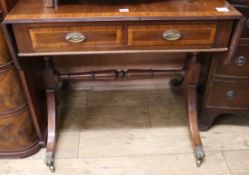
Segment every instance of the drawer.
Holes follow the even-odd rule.
[[[173,48],[193,48],[191,47],[197,48],[201,47],[202,48],[212,48],[215,38],[216,31],[217,25],[214,21],[214,23],[210,22],[211,23],[179,23],[155,25],[140,25],[128,26],[128,46],[161,46]]]
[[[200,49],[221,48],[225,49],[228,45],[230,33],[232,29],[233,21],[231,20],[215,21],[212,21],[158,21],[120,22],[72,23],[62,23],[26,24],[14,24],[13,28],[18,49],[19,56],[48,55],[51,53],[56,54],[72,54],[72,52],[79,54],[84,54],[84,52],[93,53],[100,51],[104,52],[107,51],[121,52],[146,50],[183,49]]]
[[[31,25],[22,25],[14,27],[15,35],[18,41],[17,44],[20,52],[56,52],[79,51],[87,50],[98,47],[101,51],[101,48],[110,47],[121,46],[124,40],[123,35],[122,27],[117,25],[101,26],[98,25],[94,26],[83,26],[79,24],[72,26],[69,24],[63,24],[66,26],[49,26],[37,25],[39,26]],[[22,39],[26,34],[29,39],[27,43],[23,43]],[[24,36],[20,31],[24,31]]]
[[[223,81],[213,80],[210,87],[209,94],[207,101],[208,106],[218,107],[227,108],[249,108],[249,81]]]
[[[249,55],[248,48],[249,50],[249,45],[240,45],[238,48],[236,55],[231,61],[229,64],[225,65],[219,64],[221,63],[216,63],[216,68],[215,73],[217,76],[232,77],[239,77],[244,78],[242,77],[249,78]]]

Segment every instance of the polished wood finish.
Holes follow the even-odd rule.
[[[230,31],[232,24],[232,20],[225,21],[227,22],[209,21],[201,22],[203,21],[179,22],[175,21],[169,22],[141,22],[136,24],[127,22],[105,23],[100,22],[97,26],[91,23],[67,23],[49,24],[51,23],[43,24],[16,24],[12,26],[17,40],[17,46],[19,51],[19,55],[24,55],[28,56],[32,55],[40,55],[43,53],[50,55],[54,53],[61,54],[61,48],[63,52],[78,53],[83,53],[86,51],[94,53],[102,51],[126,51],[141,52],[140,49],[152,51],[153,49],[168,50],[187,49],[185,50],[195,49],[204,52],[200,49],[223,48],[227,48],[227,39],[231,33],[227,32],[222,35],[220,40],[215,40],[218,32],[223,30]],[[70,42],[65,39],[68,34],[73,32],[80,32],[85,38],[85,40],[80,42]],[[182,37],[174,41],[164,39],[163,34],[168,31],[179,31]],[[223,25],[227,25],[228,28],[224,29]],[[224,42],[220,42],[221,39]]]
[[[1,96],[0,114],[3,113],[7,113],[8,111],[12,111],[19,107],[24,105],[26,102],[25,98],[24,98],[22,89],[20,86],[20,82],[15,69],[14,68],[13,63],[12,66],[8,67],[10,68],[5,70],[0,70],[0,88],[1,86],[0,92]]]
[[[165,46],[165,48],[179,48],[191,46],[197,49],[197,46],[210,48],[213,45],[216,32],[216,23],[210,22],[211,23],[199,22],[195,23],[187,22],[180,23],[178,22],[171,24],[166,25],[164,21],[164,24],[152,25],[151,23],[148,25],[138,25],[128,26],[128,46]],[[171,40],[166,40],[163,36],[164,32],[171,31],[171,30],[178,31],[182,36],[182,37],[172,42]]]
[[[2,11],[2,13],[5,17],[8,13],[14,6],[19,0],[0,0],[0,7]]]
[[[56,51],[58,52],[62,50],[77,51],[85,50],[85,48],[98,47],[109,46],[107,45],[114,46],[118,46],[122,45],[123,41],[122,34],[122,27],[117,25],[118,26],[89,26],[85,25],[77,27],[78,26],[72,27],[61,27],[56,26],[52,27],[36,28],[32,28],[32,26],[29,26],[29,30],[31,38],[32,47],[35,52],[43,52]],[[73,32],[79,32],[86,36],[86,41],[81,42],[77,43],[70,42],[65,39],[66,35]],[[19,47],[20,52],[25,52],[25,47],[24,50]],[[18,30],[18,28],[14,30]]]
[[[228,79],[230,80],[213,80],[211,84],[210,94],[208,97],[207,101],[207,105],[208,107],[225,108],[241,108],[241,109],[245,108],[249,108],[249,104],[248,97],[249,99],[249,94],[248,87],[249,89],[249,84],[248,80],[242,81],[235,81]],[[230,92],[230,97],[229,95]]]
[[[226,66],[220,66],[219,62],[216,62],[214,66],[216,67],[215,70],[215,76],[220,77],[243,78],[249,78],[249,65],[248,67],[249,61],[249,53],[248,51],[249,43],[247,44],[239,45],[239,46],[234,57],[232,59]]]
[[[155,0],[137,0],[135,4],[133,0],[121,1],[124,3],[119,3],[114,1],[86,0],[80,2],[82,3],[67,4],[59,6],[55,9],[48,9],[44,4],[43,0],[21,0],[16,6],[10,15],[6,17],[5,22],[10,23],[34,23],[34,21],[43,23],[46,22],[67,22],[108,21],[130,21],[157,20],[195,20],[222,19],[220,20],[229,19],[241,19],[241,14],[230,4],[224,0],[216,0],[211,3],[206,0],[197,0],[189,2],[185,2],[182,0],[153,1]],[[227,13],[221,13],[216,10],[217,7],[227,7],[230,11]],[[129,13],[121,12],[118,10],[124,8],[129,9]],[[32,6],[29,4],[32,3]]]
[[[34,125],[28,106],[27,101],[24,95],[23,89],[21,85],[20,77],[18,76],[18,72],[15,67],[13,61],[11,57],[4,38],[2,30],[0,30],[0,141],[0,157],[23,157],[31,155],[38,151],[40,149],[39,138],[35,130]],[[0,4],[3,10],[3,16],[7,13],[17,1],[7,1],[1,0]]]
[[[197,85],[198,85],[201,68],[201,64],[198,62],[197,53],[193,53],[192,57],[189,61],[186,75],[185,75],[183,83],[181,84],[183,92],[181,92],[185,95],[186,105],[186,114],[189,127],[188,126],[189,130],[190,136],[194,150],[195,156],[197,161],[196,163],[198,167],[200,166],[205,156],[205,153],[203,149],[201,139],[199,134],[197,108]]]
[[[208,130],[211,126],[215,119],[223,114],[232,114],[241,117],[249,114],[248,92],[249,84],[249,66],[248,62],[249,56],[248,52],[249,44],[248,30],[249,4],[249,0],[231,0],[234,6],[245,15],[246,19],[240,22],[241,30],[236,32],[239,37],[234,39],[234,41],[239,43],[238,46],[233,48],[235,50],[229,59],[224,59],[225,55],[219,55],[224,58],[219,60],[215,58],[212,61],[206,88],[204,95],[203,102],[200,113],[200,129],[204,131]]]
[[[6,18],[3,24],[6,36],[9,40],[9,45],[15,58],[16,64],[21,60],[16,56],[49,56],[45,58],[45,67],[43,73],[44,82],[47,96],[48,137],[47,152],[45,162],[53,172],[54,170],[54,150],[56,143],[55,139],[56,133],[56,97],[58,92],[57,88],[61,80],[73,79],[88,80],[111,80],[119,78],[125,79],[167,76],[176,77],[183,82],[173,83],[179,87],[172,87],[182,92],[186,100],[186,110],[190,136],[195,154],[197,166],[201,164],[205,155],[202,145],[198,129],[197,114],[197,90],[201,69],[201,65],[198,56],[199,52],[212,52],[215,56],[218,52],[224,54],[224,58],[228,56],[227,60],[230,60],[230,56],[235,53],[233,47],[237,47],[237,39],[239,31],[233,32],[233,28],[241,29],[242,17],[240,13],[233,8],[230,4],[223,0],[216,0],[211,2],[202,0],[194,1],[171,0],[167,1],[145,1],[139,0],[135,3],[128,0],[123,3],[115,2],[105,3],[98,1],[87,0],[77,4],[62,4],[54,8],[48,9],[46,5],[40,1],[24,0],[19,2],[14,10]],[[62,73],[54,69],[54,65],[52,61],[51,56],[75,55],[79,54],[82,55],[138,53],[173,53],[187,53],[182,61],[182,66],[176,70],[171,68],[163,70],[150,68],[130,69],[123,70],[109,69],[99,71],[89,72]],[[229,9],[227,13],[222,13],[216,10],[216,7],[225,7]],[[127,12],[122,12],[125,7]]]

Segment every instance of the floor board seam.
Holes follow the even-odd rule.
[[[223,151],[221,151],[222,156],[226,165],[228,168],[230,174],[233,175],[233,174],[229,165],[226,159]]]

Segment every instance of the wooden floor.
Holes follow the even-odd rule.
[[[194,157],[192,151],[185,120],[185,116],[183,99],[179,96],[173,95],[169,89],[162,90],[113,91],[98,92],[88,91],[68,92],[68,97],[63,99],[59,110],[60,114],[58,143],[55,166],[56,166],[56,174],[63,175],[249,175],[249,116],[242,118],[228,116],[217,121],[215,126],[209,131],[201,134],[205,150],[207,155],[204,164],[199,168],[195,167]],[[45,151],[44,149],[32,157],[21,159],[0,159],[1,168],[0,175],[46,175],[50,173],[43,161]]]

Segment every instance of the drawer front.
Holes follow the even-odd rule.
[[[214,42],[216,31],[216,23],[199,24],[199,23],[188,24],[180,23],[174,23],[176,24],[154,25],[140,25],[128,26],[128,46],[161,46],[173,48],[189,48],[193,47],[197,48],[201,47],[204,48],[208,48],[212,47]]]
[[[88,51],[92,53],[96,51],[123,51],[131,50],[139,51],[143,50],[178,49],[196,49],[225,48],[227,47],[233,23],[232,19],[222,21],[173,21],[157,22],[153,21],[149,22],[144,21],[134,22],[116,22],[82,23],[62,23],[26,24],[14,24],[13,28],[17,44],[18,50],[20,56],[30,56],[34,53],[34,55],[55,53],[56,54],[71,54],[71,52],[75,52],[82,53]]]
[[[220,107],[227,108],[249,108],[249,81],[220,81],[214,80],[211,84],[211,86],[208,98],[208,103],[207,101],[208,106]]]
[[[230,63],[226,65],[223,65],[219,63],[216,63],[216,70],[215,74],[218,76],[230,77],[234,77],[243,78],[241,77],[249,78],[249,53],[248,48],[249,50],[249,45],[240,45],[238,48],[236,56],[232,59]]]
[[[32,46],[33,50],[37,52],[42,51],[77,51],[84,50],[90,47],[118,46],[122,45],[123,40],[122,35],[122,26],[78,26],[74,27],[68,26],[70,27],[55,27],[33,28],[29,28],[29,32],[31,37]]]
[[[249,81],[221,81],[213,80],[211,86],[208,98],[208,103],[207,101],[208,106],[220,107],[225,108],[249,108]]]

